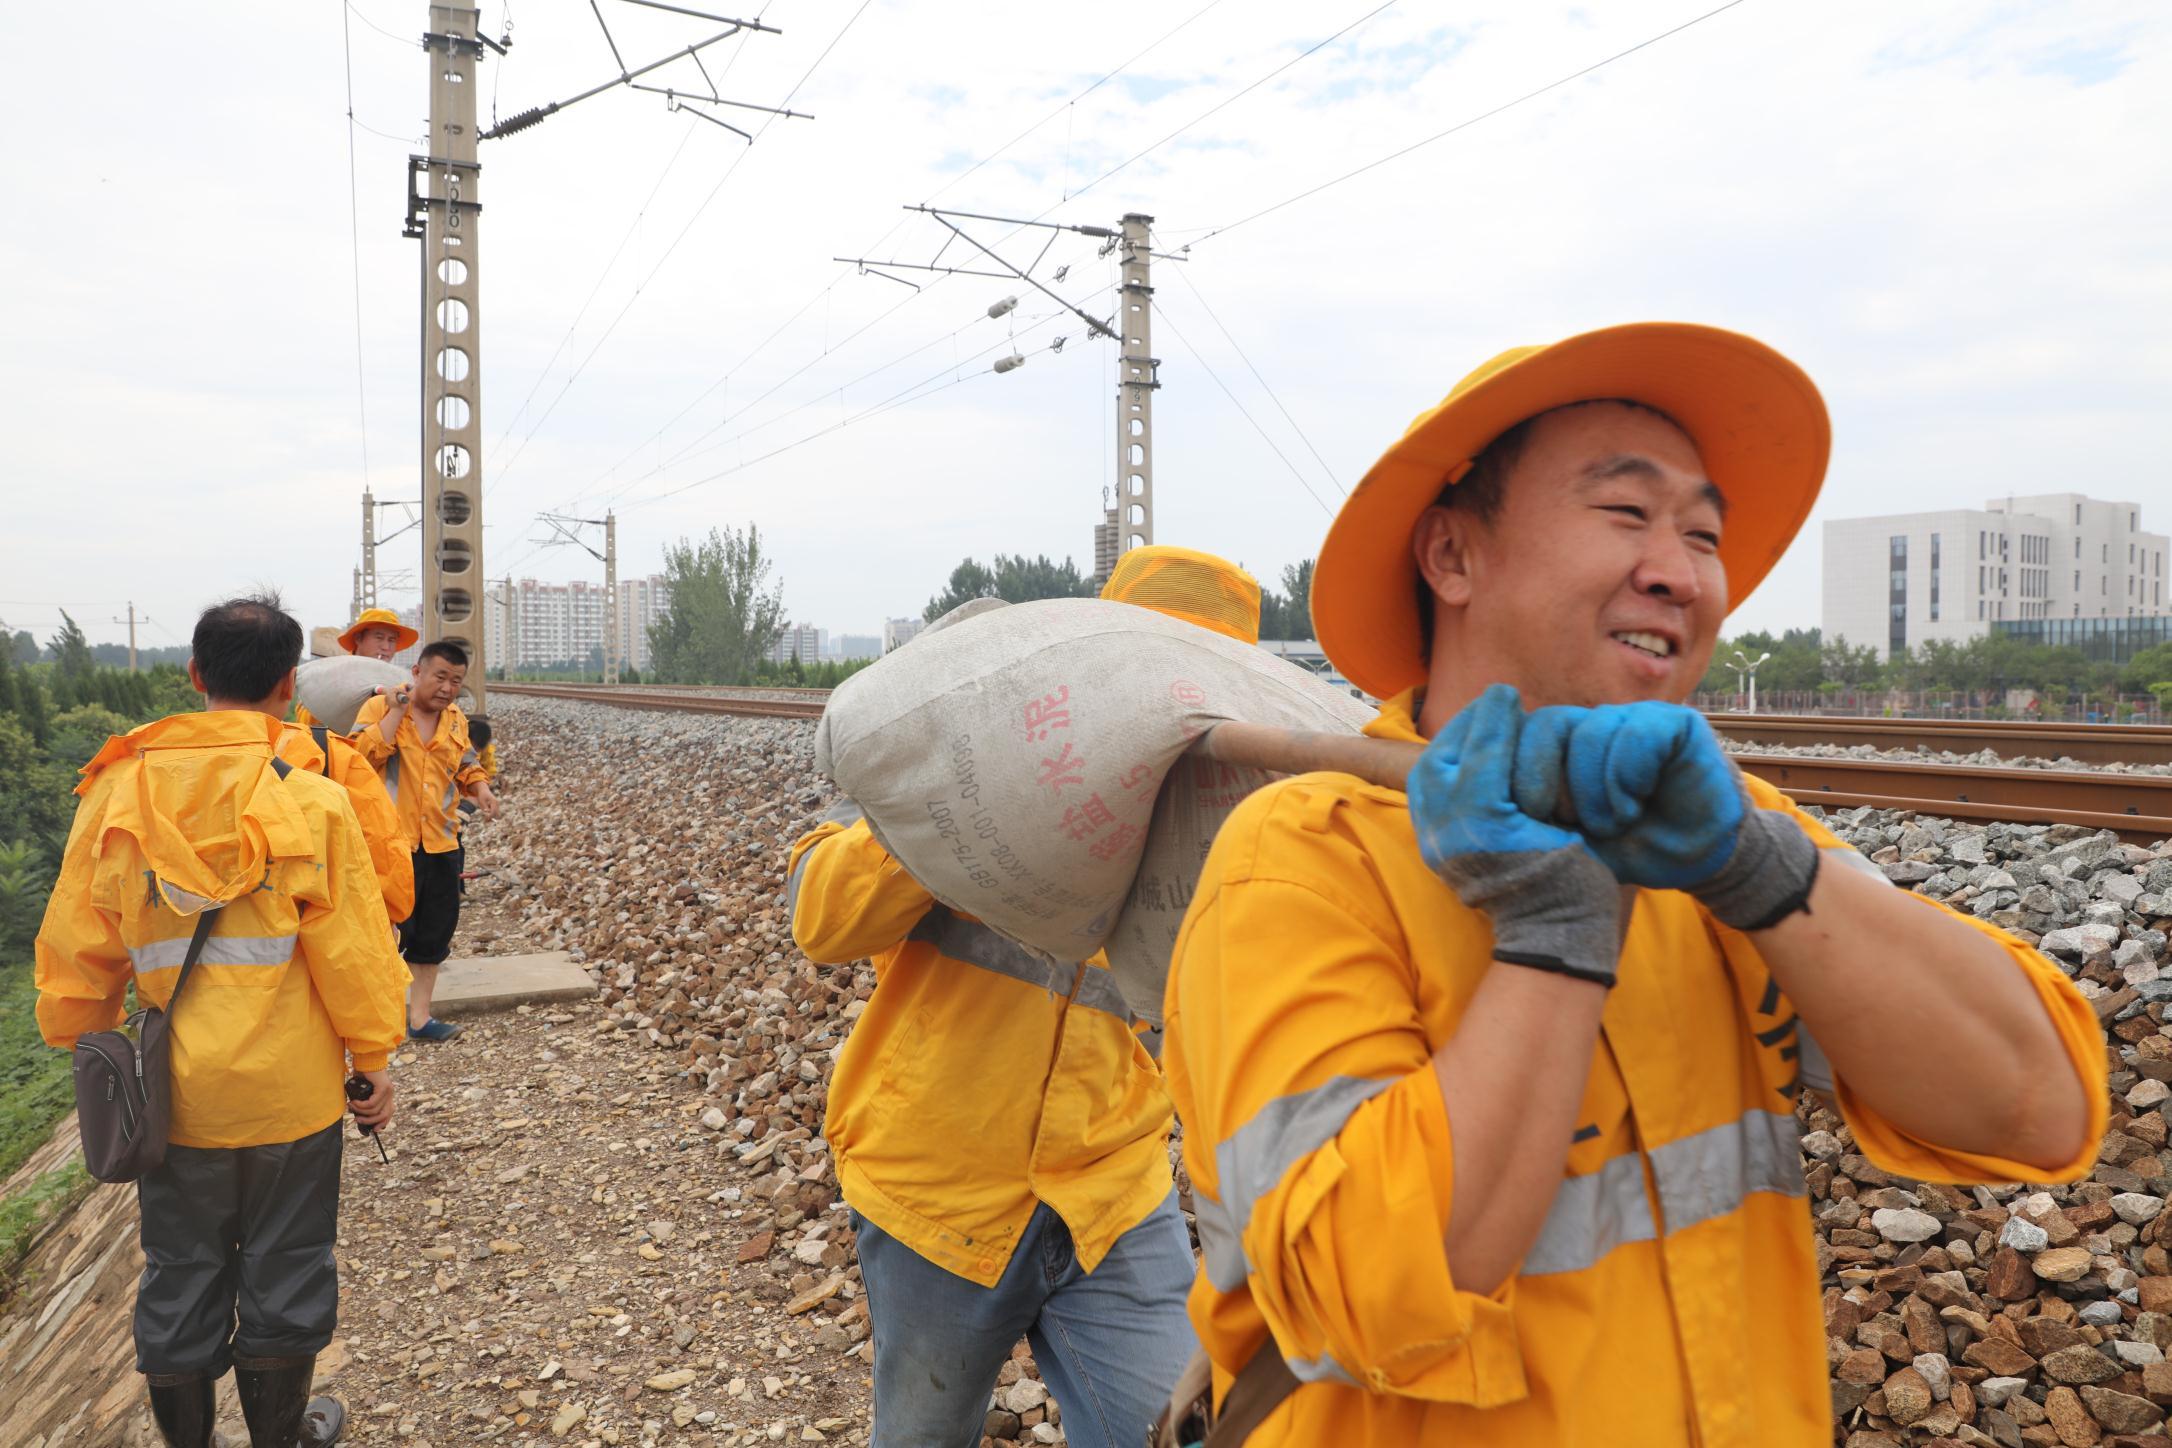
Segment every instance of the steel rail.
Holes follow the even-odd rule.
[[[2128,843],[2147,844],[2172,837],[2172,776],[1945,765],[1883,760],[1831,759],[1794,755],[1737,754],[1732,757],[1746,771],[1778,787],[1798,803],[1837,808],[1869,806],[1973,821],[2078,825],[2090,829],[2111,829]]]
[[[2068,758],[2084,763],[2172,764],[2172,725],[2099,725],[1990,720],[1901,719],[1839,716],[1781,716],[1708,713],[1709,723],[1724,738],[1744,743],[1792,746],[1827,744],[1840,746],[1867,745],[1882,749],[1936,749],[1969,754],[1987,749],[2003,758],[2027,757]]]

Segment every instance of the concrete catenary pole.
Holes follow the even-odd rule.
[[[604,526],[605,531],[604,666],[604,684],[614,685],[618,682],[622,659],[621,645],[615,513],[607,510]]]
[[[479,11],[464,3],[432,3],[424,43],[431,93],[429,154],[410,159],[410,222],[421,212],[422,270],[422,578],[421,631],[425,642],[456,642],[470,656],[467,689],[477,710],[484,708],[486,671],[480,613],[484,562],[480,454],[479,237],[479,173],[475,119]]]
[[[378,596],[376,557],[376,504],[372,492],[366,487],[363,495],[361,563],[356,583],[354,617],[358,617],[362,610],[376,607]]]
[[[1153,544],[1152,394],[1158,389],[1158,360],[1151,353],[1151,216],[1131,212],[1122,218],[1118,328],[1120,332],[1118,422],[1117,554]]]

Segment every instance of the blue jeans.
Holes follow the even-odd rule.
[[[875,1347],[873,1448],[976,1448],[1000,1368],[1021,1336],[1028,1338],[1041,1374],[1059,1406],[1065,1438],[1076,1448],[1139,1448],[1197,1342],[1184,1307],[1196,1266],[1173,1190],[1160,1206],[1122,1236],[1090,1275],[1080,1268],[1067,1225],[1046,1204],[1038,1206],[998,1284],[988,1289],[938,1267],[854,1212],[853,1216]]]

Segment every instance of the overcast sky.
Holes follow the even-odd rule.
[[[1747,330],[1800,360],[1826,392],[1837,443],[1819,514],[1728,630],[1817,622],[1819,518],[1977,504],[1988,495],[2073,489],[2143,504],[2147,527],[2172,523],[2165,447],[2172,321],[2172,9],[2156,3],[1740,3],[1595,73],[1255,221],[1245,217],[1698,17],[1714,0],[1633,0],[1571,9],[1509,2],[1391,4],[1302,60],[1378,0],[1055,4],[770,0],[761,17],[785,33],[729,39],[705,54],[732,97],[815,113],[767,127],[754,147],[649,95],[610,91],[483,149],[480,319],[487,576],[601,577],[586,553],[534,547],[540,510],[619,511],[624,572],[653,572],[666,542],[717,525],[760,525],[794,618],[857,634],[921,607],[961,556],[1026,551],[1091,561],[1091,531],[1112,475],[1114,351],[1036,293],[992,280],[858,277],[833,256],[931,257],[945,234],[907,202],[1097,226],[1139,210],[1188,261],[1157,264],[1157,537],[1237,557],[1266,579],[1315,550],[1333,505],[1412,416],[1500,348],[1626,320],[1684,318]],[[128,599],[151,616],[144,643],[181,640],[204,602],[255,582],[277,583],[310,626],[346,619],[365,477],[380,497],[418,497],[417,245],[400,237],[406,170],[428,110],[420,0],[353,0],[352,91],[356,131],[360,273],[353,253],[341,6],[261,3],[137,6],[93,23],[79,6],[0,9],[9,225],[0,231],[7,301],[0,327],[0,619],[48,637],[65,606],[101,641]],[[616,70],[585,2],[515,0],[510,59],[487,58],[479,96],[504,115],[588,88]],[[714,33],[707,22],[602,0],[629,65]],[[1041,267],[1059,293],[1106,317],[1112,272],[1089,238],[1060,235]],[[419,531],[384,548],[380,567],[415,574]],[[1026,367],[988,375],[1014,331]],[[483,0],[483,28],[501,34],[507,7]]]

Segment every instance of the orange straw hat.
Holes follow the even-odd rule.
[[[1793,540],[1818,496],[1830,449],[1830,425],[1821,397],[1807,375],[1785,357],[1754,339],[1720,329],[1681,323],[1639,323],[1586,332],[1558,342],[1504,351],[1463,378],[1441,403],[1419,416],[1370,470],[1340,509],[1317,558],[1311,604],[1318,640],[1333,666],[1368,693],[1384,699],[1426,681],[1428,670],[1415,602],[1418,576],[1411,541],[1418,518],[1497,436],[1528,418],[1572,403],[1609,399],[1631,400],[1665,412],[1686,432],[1729,505],[1720,553],[1733,607],[1747,598]]]
[[[1104,600],[1128,603],[1187,621],[1250,645],[1259,642],[1261,592],[1257,581],[1241,567],[1210,554],[1174,546],[1152,545],[1128,550],[1121,555],[1099,596]]]
[[[373,608],[363,611],[339,638],[340,647],[350,655],[356,651],[358,635],[367,628],[382,627],[394,630],[399,639],[394,651],[403,650],[415,643],[420,636],[418,631],[402,623],[392,610]]]

